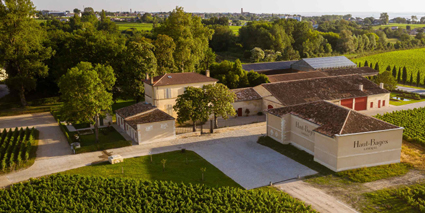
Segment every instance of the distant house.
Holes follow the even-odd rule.
[[[177,113],[174,111],[173,106],[175,105],[177,97],[183,93],[187,87],[193,87],[200,88],[205,85],[214,84],[219,80],[209,77],[209,71],[207,71],[206,75],[203,75],[196,73],[191,72],[187,73],[171,73],[151,78],[147,78],[144,83],[145,93],[145,101],[174,117],[177,117]]]
[[[392,30],[397,30],[399,28],[396,26],[391,27]]]
[[[133,105],[116,110],[116,115],[117,125],[127,133],[135,142],[139,144],[156,142],[168,139],[175,139],[175,118],[153,106],[147,103],[138,103]]]

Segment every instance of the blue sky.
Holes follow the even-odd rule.
[[[400,13],[407,12],[414,12],[421,11],[425,6],[425,0],[410,0],[406,1],[392,0],[352,0],[348,1],[334,0],[258,0],[216,0],[212,1],[198,0],[181,0],[177,1],[173,0],[32,0],[39,11],[44,9],[53,10],[72,10],[75,8],[83,9],[83,6],[92,7],[97,11],[103,9],[110,11],[129,11],[130,7],[134,11],[147,11],[151,12],[164,11],[169,11],[177,6],[183,6],[187,12],[240,12],[240,8],[244,7],[244,11],[258,13],[296,13],[315,12],[319,13],[354,12],[396,12]]]

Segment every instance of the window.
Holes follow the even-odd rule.
[[[373,108],[373,102],[370,103],[370,108]]]
[[[172,116],[173,114],[173,106],[172,105],[168,105],[166,106],[167,114],[168,114]]]
[[[172,98],[171,95],[171,88],[167,88],[164,90],[165,94],[164,95],[165,99],[169,99]]]

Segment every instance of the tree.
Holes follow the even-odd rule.
[[[375,65],[375,68],[374,69],[379,72],[380,70],[378,61]]]
[[[43,44],[47,36],[40,26],[35,20],[31,18],[35,13],[35,9],[33,3],[29,0],[5,0],[0,2],[0,62],[5,68],[6,72],[9,76],[5,83],[7,84],[9,88],[18,91],[22,107],[27,105],[25,94],[29,91],[36,89],[37,77],[46,77],[48,74],[48,68],[43,62],[50,58],[52,54],[51,48],[46,48]]]
[[[160,34],[167,35],[173,39],[176,46],[176,48],[173,54],[175,65],[180,72],[193,72],[199,66],[201,61],[205,58],[205,54],[209,46],[209,40],[211,40],[214,32],[210,29],[202,24],[201,19],[188,13],[185,13],[182,7],[178,7],[173,10],[168,18],[160,26],[153,29],[154,35],[158,35]]]
[[[410,85],[413,85],[414,81],[413,83],[413,71],[410,75]]]
[[[128,44],[127,49],[124,54],[125,56],[125,63],[122,68],[122,74],[119,79],[120,83],[120,86],[123,91],[124,96],[126,96],[135,100],[138,102],[143,98],[144,90],[144,81],[147,74],[151,75],[152,77],[156,74],[157,66],[157,61],[153,52],[154,46],[150,43],[142,41],[143,42],[135,42],[133,41]]]
[[[397,79],[397,70],[395,65],[392,70],[392,73],[393,77]]]
[[[209,45],[214,51],[219,52],[227,51],[230,47],[234,46],[237,38],[236,37],[233,32],[227,24],[226,26],[220,25],[215,25],[210,27],[214,30],[214,35],[213,33],[212,39],[209,43]]]
[[[155,56],[157,60],[158,69],[157,70],[159,75],[161,75],[167,73],[171,73],[176,71],[174,61],[173,54],[176,48],[176,46],[172,38],[166,35],[159,34],[154,42],[155,48]]]
[[[420,72],[419,70],[417,73],[417,80],[416,84],[417,82],[417,87],[419,87],[421,79]]]
[[[85,7],[84,9],[84,13],[90,13],[94,14],[94,9],[91,7]]]
[[[106,14],[104,10],[102,10],[101,15],[101,19],[99,23],[98,24],[98,30],[101,30],[106,31],[110,33],[117,33],[119,28],[115,23],[110,20],[110,18],[106,17]]]
[[[406,84],[407,78],[407,70],[405,66],[404,65],[403,70],[402,76],[403,84]]]
[[[218,123],[217,118],[220,117],[227,120],[230,117],[228,116],[232,116],[236,115],[235,109],[233,107],[232,103],[234,103],[234,99],[236,98],[236,95],[232,92],[224,84],[218,83],[219,84],[211,85],[206,85],[204,86],[204,90],[206,94],[207,101],[209,102],[209,106],[211,107],[211,111],[214,115],[214,128],[218,128]]]
[[[402,71],[400,66],[398,73],[397,80],[399,82],[401,82]]]
[[[109,91],[111,91],[116,79],[112,67],[98,64],[94,68],[90,62],[82,62],[75,67],[72,68],[63,76],[59,79],[59,86],[63,103],[61,110],[63,118],[70,122],[80,122],[93,124],[95,128],[96,143],[98,143],[98,134],[99,118],[105,114],[103,113],[111,113],[112,95]]]
[[[253,63],[259,62],[264,59],[265,55],[264,51],[260,48],[259,47],[255,47],[255,48],[251,50],[251,62],[255,62]]]
[[[365,61],[365,62],[364,66],[367,67],[369,67],[368,61]]]
[[[210,113],[210,109],[208,105],[208,99],[205,93],[202,88],[187,87],[184,93],[176,98],[176,103],[173,108],[177,112],[178,118],[177,116],[177,121],[180,125],[188,121],[192,121],[193,125],[193,131],[196,132],[196,122],[200,122],[202,123],[207,121],[209,117]]]
[[[76,8],[72,11],[76,14],[82,13],[80,12],[82,11],[77,8]]]
[[[386,25],[388,25],[389,20],[389,16],[388,13],[382,13],[381,12],[380,17],[381,24]]]
[[[390,71],[386,71],[380,74],[376,77],[375,82],[377,84],[384,83],[384,88],[391,91],[396,89],[397,83],[396,79],[393,77]]]
[[[411,17],[412,24],[415,24],[416,23],[418,19],[417,16],[413,15]]]
[[[338,50],[342,53],[350,53],[355,51],[354,37],[352,36],[352,32],[348,30],[342,30],[340,34],[340,38],[338,41]]]

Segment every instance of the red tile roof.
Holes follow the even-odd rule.
[[[234,89],[231,90],[236,96],[235,102],[245,101],[254,100],[258,100],[262,98],[252,87],[248,88]]]
[[[396,126],[374,118],[370,117],[349,109],[324,101],[320,101],[316,102],[268,110],[268,113],[281,117],[287,114],[291,114],[318,125],[320,126],[313,131],[332,137],[338,134],[341,135],[346,134],[359,133],[383,130],[400,128]]]
[[[138,103],[133,105],[132,105],[116,110],[116,114],[120,115],[122,118],[126,118],[132,116],[148,111],[156,108],[157,107],[150,105],[152,104],[148,104],[141,102]]]
[[[165,86],[169,85],[190,84],[195,83],[212,82],[216,82],[219,80],[203,75],[199,74],[199,73],[190,72],[188,73],[172,73],[166,74],[159,76],[153,78],[154,82],[153,81],[153,86]],[[152,85],[150,81],[151,80],[145,80],[145,83]]]
[[[175,120],[175,118],[164,112],[158,109],[153,109],[155,110],[151,111],[129,118],[125,119],[126,122],[135,129],[137,129],[137,125],[140,124],[150,123],[163,121],[174,120]]]

